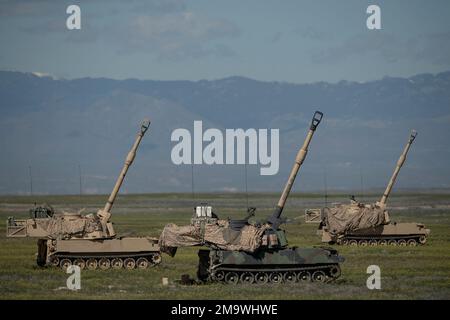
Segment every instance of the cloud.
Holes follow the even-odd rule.
[[[235,57],[238,55],[237,54],[233,49],[226,45],[222,44],[217,44],[209,51],[210,53],[211,54],[217,57]]]
[[[443,32],[427,35],[422,35],[408,40],[407,46],[413,48],[412,52],[412,59],[416,61],[422,61],[420,60],[428,61],[436,65],[448,65],[450,62],[450,32]]]
[[[52,34],[59,36],[71,43],[101,43],[105,46],[120,54],[146,53],[160,60],[167,60],[171,61],[202,58],[207,56],[226,57],[236,56],[235,51],[223,41],[240,35],[241,31],[236,25],[226,19],[214,18],[191,11],[182,0],[160,0],[144,1],[134,0],[126,3],[118,0],[109,2],[105,9],[108,15],[121,14],[121,19],[104,19],[100,18],[99,10],[89,10],[82,8],[82,30],[68,31],[65,27],[65,21],[60,14],[45,15],[42,9],[38,8],[37,4],[22,0],[17,3],[3,0],[3,7],[7,8],[13,15],[34,14],[30,21],[21,25],[19,30],[38,36]],[[58,5],[58,12],[65,14],[65,7]],[[21,4],[26,5],[27,10],[21,9]],[[125,8],[127,15],[120,11]],[[48,6],[46,1],[44,7]]]
[[[82,132],[79,130],[72,130],[70,131],[64,135],[65,137],[70,138],[78,138],[82,137]]]
[[[114,178],[108,176],[102,175],[92,175],[86,174],[88,175],[83,175],[84,178],[99,180],[109,180]]]
[[[224,44],[215,42],[226,38],[239,36],[240,31],[235,25],[224,19],[212,19],[204,16],[200,16],[193,12],[189,11],[185,11],[155,16],[151,15],[140,15],[131,20],[125,28],[118,31],[117,36],[120,37],[121,45],[119,52],[124,53],[130,53],[138,51],[149,53],[162,60],[176,60],[188,58],[198,58],[210,55],[221,56],[229,56],[235,54],[233,50]]]
[[[278,43],[281,39],[283,35],[283,33],[281,32],[277,32],[274,34],[273,35],[270,40],[271,43]]]
[[[356,118],[349,118],[345,119],[337,118],[327,118],[326,122],[328,126],[332,127],[341,128],[362,128],[379,129],[383,129],[392,125],[392,122],[385,119],[381,120],[377,120],[375,119],[371,120],[367,120]]]
[[[40,16],[47,15],[57,11],[61,5],[63,6],[65,5],[61,3],[55,6],[55,2],[50,0],[42,0],[38,1],[28,0],[0,0],[0,15],[2,18],[15,17],[19,17]]]
[[[436,123],[441,124],[450,124],[450,114],[447,115],[433,118],[431,120]]]
[[[320,41],[326,41],[331,40],[335,37],[332,33],[326,32],[321,31],[313,27],[309,26],[310,27],[298,27],[293,30],[294,33],[306,39]]]
[[[131,11],[139,13],[143,12],[147,12],[151,14],[161,14],[166,13],[181,12],[186,11],[187,7],[184,0],[148,0],[144,1],[140,0],[129,0],[125,2],[129,5],[131,5]]]
[[[399,49],[398,43],[399,39],[389,34],[376,32],[371,34],[359,34],[349,38],[339,45],[321,50],[313,54],[312,61],[316,63],[322,63],[341,62],[351,58],[351,57],[356,56],[370,54],[378,54],[385,58],[388,62],[395,62],[395,57],[401,56],[400,54],[405,50],[400,47]]]
[[[83,9],[85,5],[88,6],[88,1],[76,1],[73,3],[65,1],[43,0],[0,0],[0,16],[5,17],[21,17],[38,16],[40,17],[52,15],[56,13],[61,13],[65,14],[65,9],[72,4],[77,4]],[[108,4],[101,10],[109,15],[123,13],[124,7],[129,12],[139,13],[144,12],[148,12],[154,14],[159,14],[184,11],[186,8],[185,0],[100,0],[95,0],[96,3]]]
[[[358,56],[372,55],[380,58],[389,63],[393,63],[407,60],[411,62],[425,61],[440,65],[446,65],[450,64],[450,32],[438,33],[426,35],[422,35],[406,39],[381,31],[373,32],[355,35],[345,40],[341,44],[314,52],[312,56],[312,62],[317,63],[338,63],[352,58]]]

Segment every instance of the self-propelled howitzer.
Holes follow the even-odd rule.
[[[7,237],[31,237],[38,238],[38,249],[37,262],[39,266],[51,265],[66,268],[72,264],[77,265],[81,268],[94,269],[124,268],[131,269],[136,267],[143,268],[160,263],[161,258],[157,239],[149,237],[118,237],[110,220],[112,207],[129,168],[133,162],[140,143],[150,124],[146,119],[142,124],[132,147],[127,156],[123,167],[112,191],[103,209],[99,210],[94,214],[83,215],[79,212],[69,212],[55,213],[46,206],[32,209],[30,219],[20,220],[9,217],[7,223]]]
[[[311,140],[322,118],[323,114],[317,111],[314,115],[306,139],[298,152],[287,182],[273,213],[263,225],[264,230],[262,234],[260,246],[253,252],[225,250],[199,250],[199,261],[198,278],[205,280],[209,279],[234,284],[239,282],[244,283],[268,283],[314,281],[320,282],[337,279],[341,273],[339,263],[344,260],[335,249],[327,248],[309,248],[289,247],[284,230],[280,229],[280,225],[284,222],[282,215],[283,210],[297,175],[306,157]]]
[[[203,281],[216,281],[230,284],[243,283],[251,283],[316,281],[320,282],[337,278],[340,274],[340,268],[339,263],[344,260],[333,248],[307,248],[289,247],[284,231],[279,227],[283,222],[282,213],[296,177],[306,157],[309,144],[323,116],[322,112],[316,112],[303,145],[298,152],[292,169],[285,187],[272,215],[260,223],[251,224],[246,220],[221,220],[212,212],[211,207],[198,207],[191,222],[190,226],[179,227],[172,224],[166,226],[160,238],[160,246],[164,252],[175,253],[171,249],[181,246],[203,245],[210,248],[199,250],[199,265],[197,273],[198,278]]]
[[[415,246],[418,244],[425,244],[430,231],[422,223],[399,223],[391,222],[389,214],[386,207],[387,201],[413,142],[416,139],[417,133],[414,129],[410,135],[406,144],[397,162],[393,173],[380,200],[372,204],[364,204],[357,201],[353,198],[350,204],[339,205],[329,208],[324,208],[321,210],[322,220],[319,227],[319,231],[322,236],[322,242],[333,244],[368,246],[385,245]]]

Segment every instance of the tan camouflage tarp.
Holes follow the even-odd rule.
[[[36,223],[43,229],[47,232],[49,237],[54,238],[62,239],[67,238],[74,236],[81,236],[87,233],[95,231],[98,226],[99,226],[99,222],[93,217],[92,218],[83,216],[73,216],[69,217],[62,215],[56,215],[51,218],[47,219],[36,219]]]
[[[219,220],[215,223],[200,223],[192,225],[182,226],[178,226],[174,224],[170,224],[166,225],[160,237],[159,242],[162,251],[167,252],[172,248],[191,246],[204,245],[226,250],[231,250],[253,252],[260,247],[262,240],[262,235],[269,225],[258,227],[251,225],[246,225],[239,231],[233,230],[229,228],[229,224],[227,220]]]
[[[352,204],[348,205],[343,205],[331,208],[325,208],[324,212],[329,233],[336,235],[377,226],[383,224],[385,218],[384,211],[382,208],[374,206],[367,207],[359,204]]]

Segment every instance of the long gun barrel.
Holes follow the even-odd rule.
[[[404,163],[406,159],[407,153],[408,153],[411,146],[417,135],[417,132],[414,130],[412,130],[409,138],[407,143],[405,147],[397,162],[396,167],[382,196],[378,204],[381,207],[385,206],[388,198],[395,182],[400,170]]]
[[[269,218],[268,221],[273,227],[277,228],[280,223],[280,217],[296,177],[299,170],[306,157],[308,150],[309,145],[316,129],[323,117],[323,113],[319,111],[316,111],[311,122],[310,128],[302,147],[299,150],[296,156],[295,162],[281,196],[275,209],[273,213]]]
[[[146,119],[142,122],[140,130],[137,135],[136,139],[132,147],[127,156],[123,167],[113,189],[103,210],[103,212],[109,213],[113,205],[119,190],[122,184],[127,172],[135,157],[137,149],[142,139],[150,124],[150,120]]]

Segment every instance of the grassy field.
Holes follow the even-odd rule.
[[[146,270],[81,271],[81,291],[73,292],[65,289],[67,275],[61,269],[39,268],[35,264],[36,239],[14,239],[5,237],[5,223],[0,228],[0,299],[7,299],[446,299],[450,299],[450,194],[419,193],[415,194],[397,194],[390,199],[392,220],[399,222],[422,222],[432,230],[428,243],[419,247],[339,247],[339,252],[347,259],[342,265],[342,275],[335,283],[321,284],[243,285],[231,286],[216,284],[183,286],[173,282],[186,272],[194,278],[197,265],[197,248],[180,248],[174,258],[164,255],[162,265]],[[124,195],[117,199],[112,219],[119,234],[159,236],[166,223],[189,224],[194,203],[190,195],[176,194],[159,194],[155,195]],[[85,213],[94,212],[104,204],[106,196],[54,196],[24,197],[0,196],[0,219],[5,221],[8,216],[27,217],[29,208],[35,203],[49,202],[58,210],[76,210],[86,208]],[[320,246],[320,239],[316,234],[317,225],[305,224],[303,217],[304,209],[323,205],[323,196],[311,194],[293,194],[289,199],[284,215],[290,219],[284,226],[291,246]],[[214,211],[221,217],[244,217],[246,208],[246,196],[239,194],[202,194],[195,197],[214,206]],[[249,204],[258,208],[256,218],[262,219],[268,216],[278,194],[250,194]],[[366,268],[373,264],[380,266],[382,279],[381,290],[368,290],[366,286]],[[331,195],[328,202],[345,202],[347,197],[340,195]],[[169,277],[169,286],[162,286],[162,277]],[[376,197],[366,196],[365,201],[374,201]]]

